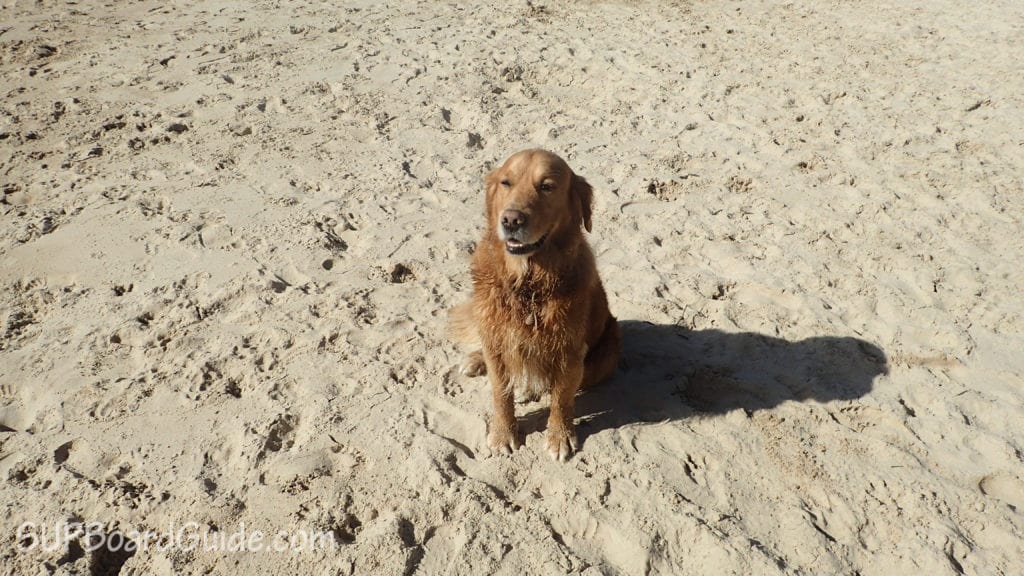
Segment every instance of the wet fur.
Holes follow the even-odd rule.
[[[473,296],[470,301],[452,309],[451,326],[456,339],[473,348],[463,371],[470,375],[488,374],[495,406],[487,441],[492,450],[506,452],[520,445],[514,414],[513,397],[517,392],[530,398],[549,391],[551,404],[546,445],[554,458],[564,460],[577,447],[573,424],[573,405],[577,391],[603,380],[616,369],[621,347],[618,325],[609,308],[592,253],[582,231],[591,229],[592,188],[557,156],[541,150],[520,151],[487,177],[487,227],[472,259]],[[510,255],[498,234],[498,214],[510,205],[528,208],[535,226],[548,230],[546,242],[535,252],[527,256]],[[530,188],[523,174],[555,174],[556,187],[544,195]],[[514,188],[501,184],[516,179]]]

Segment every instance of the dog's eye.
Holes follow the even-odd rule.
[[[505,187],[510,187],[511,185],[510,181],[508,179],[504,179],[500,181],[500,184]]]
[[[545,182],[540,185],[539,190],[543,192],[549,192],[553,189],[553,185],[550,183]]]

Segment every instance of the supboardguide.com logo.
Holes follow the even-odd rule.
[[[55,553],[63,550],[74,541],[86,552],[101,550],[132,553],[149,550],[166,551],[172,550],[218,552],[286,552],[295,553],[334,549],[337,544],[335,535],[328,531],[291,530],[265,531],[248,528],[243,521],[234,530],[214,530],[200,523],[191,521],[180,524],[170,522],[161,530],[135,530],[113,529],[101,522],[62,521],[49,524],[24,521],[18,528],[16,535],[17,549],[22,552],[37,550],[48,553]]]

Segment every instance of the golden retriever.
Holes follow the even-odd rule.
[[[611,315],[592,252],[582,233],[591,231],[593,188],[557,155],[541,149],[519,151],[486,177],[486,228],[472,258],[473,295],[470,301],[451,309],[451,326],[455,339],[474,348],[463,367],[463,373],[472,376],[488,374],[492,390],[494,409],[487,440],[492,453],[509,453],[521,445],[514,412],[514,397],[538,398],[542,393],[551,393],[546,446],[553,459],[565,461],[578,447],[572,419],[576,392],[605,379],[616,369],[621,351],[621,340],[617,320]]]

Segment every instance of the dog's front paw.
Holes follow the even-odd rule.
[[[548,451],[554,460],[563,462],[567,461],[570,455],[578,449],[578,442],[573,428],[571,424],[567,426],[549,427],[546,436],[546,442]]]
[[[491,428],[488,434],[488,445],[492,455],[509,454],[513,451],[521,446],[519,442],[517,428],[515,424],[509,425],[504,425],[496,423],[492,423]]]

